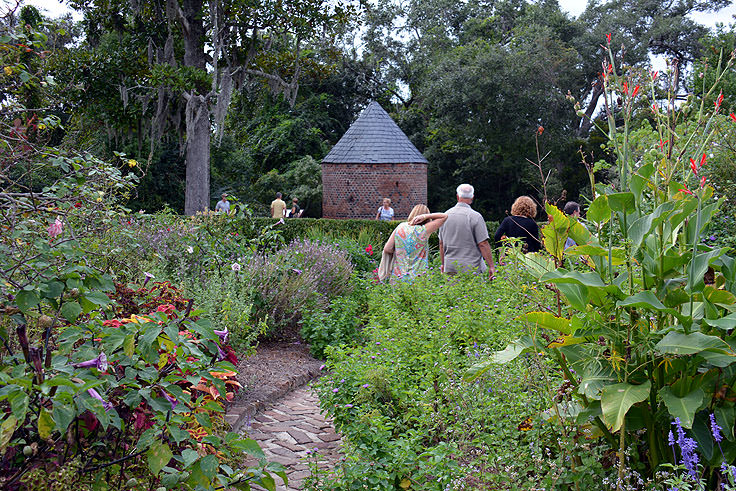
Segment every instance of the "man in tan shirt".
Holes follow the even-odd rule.
[[[284,218],[284,213],[286,206],[285,202],[281,198],[283,193],[277,192],[276,195],[276,199],[271,203],[270,208],[272,218]]]

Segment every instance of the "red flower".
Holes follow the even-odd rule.
[[[653,104],[652,106],[652,110],[655,114],[657,112],[657,108],[656,104]]]
[[[704,186],[706,182],[706,176],[702,176],[700,180],[700,188],[702,189]]]
[[[107,320],[103,321],[103,325],[109,327],[120,328],[123,324],[119,320],[113,319],[111,320]]]
[[[661,138],[659,142],[659,147],[661,151],[663,150],[665,146],[669,141],[670,140],[666,140],[662,141]]]
[[[658,71],[654,71],[650,72],[651,74],[652,80],[656,80],[656,79],[658,75]]]
[[[703,153],[700,163],[700,167],[703,167],[705,165],[706,161],[706,155],[707,154]]]
[[[373,254],[373,250],[372,245],[369,244],[365,249],[365,250],[369,256]]]
[[[715,105],[715,111],[718,111],[720,107],[724,97],[722,92],[721,92],[716,100]]]
[[[698,172],[696,163],[695,163],[694,159],[690,158],[690,163],[691,169],[696,176],[697,176]]]
[[[640,85],[636,85],[634,89],[633,90],[632,94],[632,98],[635,97],[640,89]]]
[[[691,195],[693,194],[692,191],[691,191],[685,187],[686,188],[682,188],[678,191],[684,192]]]
[[[611,41],[611,33],[610,33],[606,34],[606,36],[607,44],[610,45]]]
[[[82,203],[80,202],[76,202],[74,205],[75,208],[80,208],[82,205]]]
[[[732,120],[736,122],[736,114],[732,113],[730,113],[730,116]]]
[[[627,82],[623,82],[623,91],[627,96],[628,94],[628,87]]]

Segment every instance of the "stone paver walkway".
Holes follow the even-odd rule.
[[[240,431],[258,442],[269,460],[283,464],[287,468],[288,487],[284,486],[280,478],[275,476],[277,483],[277,490],[301,490],[303,480],[310,474],[307,463],[308,451],[313,452],[316,448],[321,457],[321,467],[332,466],[341,457],[340,452],[341,439],[330,422],[320,414],[317,396],[309,386],[304,386],[288,394],[267,410],[256,415],[250,423],[243,426]],[[255,460],[246,461],[247,466],[256,464]]]

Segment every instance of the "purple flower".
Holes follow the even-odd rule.
[[[344,407],[347,408],[352,408],[353,406],[354,405],[347,403],[349,404],[345,404]]]
[[[227,328],[223,329],[225,330],[213,330],[213,331],[220,339],[222,343],[227,343],[227,339],[229,333]]]
[[[148,272],[144,272],[145,280],[143,286],[145,287],[148,282],[152,279],[155,279],[154,275]]]
[[[369,388],[370,385],[366,383],[367,384],[362,385],[363,388]]]
[[[326,367],[326,365],[324,364],[320,366],[319,369],[321,371],[325,369]]]
[[[100,372],[107,370],[108,366],[107,358],[104,352],[101,352],[96,358],[87,361],[74,364],[74,367],[77,368],[96,367]]]
[[[716,240],[716,237],[713,235],[712,234],[709,238],[709,240],[714,241]]]
[[[303,271],[301,269],[293,268],[292,267],[292,271],[297,274],[302,274]]]
[[[334,388],[332,391],[333,393],[337,393],[339,390],[338,388]]]
[[[88,394],[95,399],[99,400],[102,404],[105,411],[108,411],[113,408],[112,404],[104,400],[102,397],[95,389],[92,388],[87,390]]]
[[[697,444],[692,438],[686,437],[679,418],[676,418],[674,423],[671,423],[676,426],[677,434],[677,443],[680,448],[681,456],[680,463],[685,466],[692,478],[696,480],[698,479],[697,468],[699,462],[699,458],[696,452]]]
[[[178,403],[178,401],[174,398],[170,396],[164,391],[162,389],[162,395],[171,405],[172,412]]]
[[[722,438],[721,432],[722,428],[718,425],[716,421],[713,413],[709,415],[711,425],[711,429],[714,440],[720,445]]]
[[[222,349],[219,345],[217,346],[218,350],[218,361],[222,361],[223,360],[227,357],[227,353],[226,352],[222,350]]]

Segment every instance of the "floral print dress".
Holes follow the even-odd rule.
[[[427,271],[428,267],[428,255],[427,250],[428,236],[425,225],[420,225],[410,226],[407,222],[403,222],[396,227],[394,234],[395,246],[395,259],[394,263],[393,276],[399,279],[410,280],[416,276]]]

